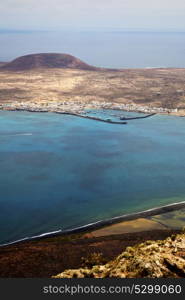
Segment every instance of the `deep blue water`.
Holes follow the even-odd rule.
[[[156,116],[149,118],[129,121],[127,125],[116,125],[98,122],[73,116],[61,115],[50,113],[0,112],[0,233],[0,243],[16,240],[22,238],[60,229],[72,228],[92,222],[126,213],[138,211],[184,200],[185,192],[185,118],[166,116]]]
[[[134,68],[157,67],[185,67],[185,33],[181,32],[166,33],[158,32],[48,32],[12,33],[0,32],[0,61],[9,61],[19,56],[31,53],[50,52],[68,53],[78,57],[88,63],[97,66],[115,68]]]

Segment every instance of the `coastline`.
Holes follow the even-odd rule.
[[[184,100],[185,94],[184,87],[185,69],[170,68],[144,69],[125,69],[113,71],[114,70],[98,70],[94,71],[77,69],[59,68],[43,68],[39,68],[19,71],[2,69],[0,73],[1,83],[0,108],[13,110],[20,109],[34,111],[52,111],[81,113],[85,109],[118,109],[126,111],[139,112],[150,114],[155,113],[170,115],[185,116],[185,111]]]
[[[56,110],[56,111],[39,110],[34,111],[27,108],[28,109],[22,109],[18,108],[14,109],[1,109],[0,107],[0,111],[11,111],[15,112],[18,111],[23,112],[21,111],[31,112],[48,113],[50,112],[58,114],[67,115],[83,118],[92,120],[106,123],[115,124],[121,124],[125,125],[128,123],[125,121],[132,120],[143,119],[151,117],[157,114],[155,113],[148,114],[144,116],[130,117],[120,117],[120,120],[123,120],[121,121],[112,121],[110,118],[106,119],[99,118],[81,114],[82,113],[86,113],[85,111],[80,113],[79,112],[77,113],[73,112],[61,111]]]
[[[47,238],[43,240],[25,242],[25,243],[0,248],[0,278],[49,278],[66,270],[67,269],[76,269],[83,266],[84,260],[88,260],[95,255],[100,255],[104,263],[112,260],[121,253],[126,250],[127,247],[131,247],[150,240],[154,241],[163,240],[169,236],[182,232],[179,230],[165,229],[158,229],[148,230],[137,232],[112,235],[95,237],[85,237],[81,235],[74,235],[63,237]]]
[[[167,213],[185,208],[185,201],[177,203],[175,203],[146,210],[139,212],[128,214],[126,214],[108,219],[98,221],[81,226],[71,229],[64,230],[60,229],[56,231],[48,232],[37,235],[30,237],[25,237],[21,239],[14,241],[2,244],[0,244],[0,249],[6,247],[10,246],[14,246],[27,242],[32,242],[46,239],[51,238],[62,237],[79,234],[83,234],[104,228],[112,225],[117,224],[122,222],[133,221],[138,219],[151,217]]]
[[[125,112],[134,112],[147,114],[147,116],[130,118],[124,118],[125,121],[128,120],[144,118],[157,114],[177,116],[184,117],[185,115],[185,110],[173,109],[161,107],[148,106],[132,104],[124,104],[108,102],[99,102],[93,101],[89,103],[84,103],[68,101],[61,102],[57,101],[46,102],[44,101],[36,103],[36,102],[31,103],[31,102],[21,102],[13,101],[15,102],[0,103],[0,111],[16,111],[39,112],[50,112],[62,114],[66,114],[73,115],[85,118],[93,119],[98,121],[102,121],[102,119],[93,117],[86,116],[82,116],[82,114],[86,114],[86,110],[92,109],[93,110],[100,109],[105,109],[117,110]],[[115,122],[115,124],[125,124],[122,122]],[[113,122],[108,121],[112,124]]]
[[[129,221],[125,221],[106,226],[89,232],[89,233],[84,234],[84,238],[101,237],[117,235],[122,234],[132,234],[140,232],[150,231],[159,230],[163,230],[170,229],[170,227],[164,225],[157,221],[150,218],[139,218]]]

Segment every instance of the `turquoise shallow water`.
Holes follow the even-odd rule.
[[[116,125],[98,122],[73,116],[50,113],[0,112],[0,239],[0,243],[8,242],[27,237],[57,230],[73,228],[103,219],[120,215],[125,213],[136,212],[166,204],[183,201],[185,193],[185,118],[158,115],[145,119],[128,121],[128,125]],[[111,110],[107,115],[117,112]],[[103,112],[96,113],[102,116]],[[116,118],[115,114],[110,118]]]

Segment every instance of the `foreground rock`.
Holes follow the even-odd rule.
[[[91,268],[83,268],[71,270],[67,270],[53,278],[81,278],[88,277],[103,278],[107,277],[124,278],[138,278],[143,277],[156,278],[185,277],[185,233],[181,233],[183,234],[173,235],[164,240],[154,241],[149,241],[140,244],[133,247],[127,247],[126,250],[112,261],[104,265],[96,265]]]

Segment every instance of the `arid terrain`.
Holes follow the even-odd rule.
[[[79,110],[89,106],[97,107],[98,105],[105,108],[112,107],[124,109],[124,105],[127,105],[128,110],[142,110],[148,112],[152,108],[158,108],[157,112],[171,112],[175,114],[185,115],[185,69],[134,69],[116,70],[97,68],[88,65],[75,58],[70,63],[66,63],[66,58],[59,63],[58,58],[54,57],[48,61],[46,54],[41,54],[39,58],[30,59],[30,56],[17,59],[12,62],[0,66],[0,104],[4,106],[8,103],[12,103],[16,108],[21,102],[23,108],[25,104],[31,107],[53,110],[57,107],[62,110],[69,111],[70,109]]]
[[[111,277],[118,278],[138,278],[142,277],[157,278],[169,278],[173,277],[178,278],[185,278],[185,234],[176,234],[178,235],[173,235],[164,240],[157,240],[159,241],[150,240],[132,247],[127,247],[125,251],[123,252],[113,260],[104,265],[101,261],[97,263],[90,267],[86,266],[82,268],[71,270],[69,269],[62,273],[58,274],[55,278],[82,278],[86,277],[103,278]]]
[[[26,242],[19,244],[0,248],[0,277],[3,278],[9,277],[36,278],[50,277],[58,274],[68,269],[76,269],[85,266],[89,267],[101,263],[105,263],[113,259],[129,246],[133,246],[139,243],[151,240],[165,239],[170,235],[179,231],[165,229],[163,230],[157,230],[111,235],[107,236],[93,237],[89,237],[81,235],[69,235],[71,236],[53,238],[36,241]]]
[[[68,269],[90,268],[96,265],[101,265],[115,259],[121,252],[125,251],[128,246],[131,247],[150,240],[155,241],[165,239],[173,234],[181,232],[184,224],[184,208],[180,211],[168,212],[157,217],[157,222],[151,218],[141,218],[130,221],[126,221],[111,225],[95,230],[81,233],[48,238],[43,238],[40,240],[24,242],[13,245],[9,245],[4,247],[0,247],[0,277],[50,277],[61,273]],[[175,253],[177,259],[185,259],[184,246]],[[167,269],[163,269],[163,258],[161,257],[162,261],[162,265],[159,266],[157,271],[160,276],[166,275]],[[151,262],[153,259],[148,251],[144,254],[145,260]],[[167,276],[174,277],[180,276],[175,272],[175,268]],[[180,213],[181,221],[176,227],[176,220]],[[169,257],[169,251],[174,250],[167,246],[165,251]],[[123,276],[118,268],[118,277]],[[166,220],[168,221],[170,216],[171,223],[166,224]],[[72,276],[74,272],[69,272],[67,276]],[[78,270],[76,274],[84,276]],[[137,275],[144,278],[144,273]],[[155,245],[154,250],[157,249],[157,244],[153,242]],[[137,258],[138,251],[135,256],[135,261]],[[139,255],[143,256],[142,250]],[[156,264],[152,263],[153,267]]]

